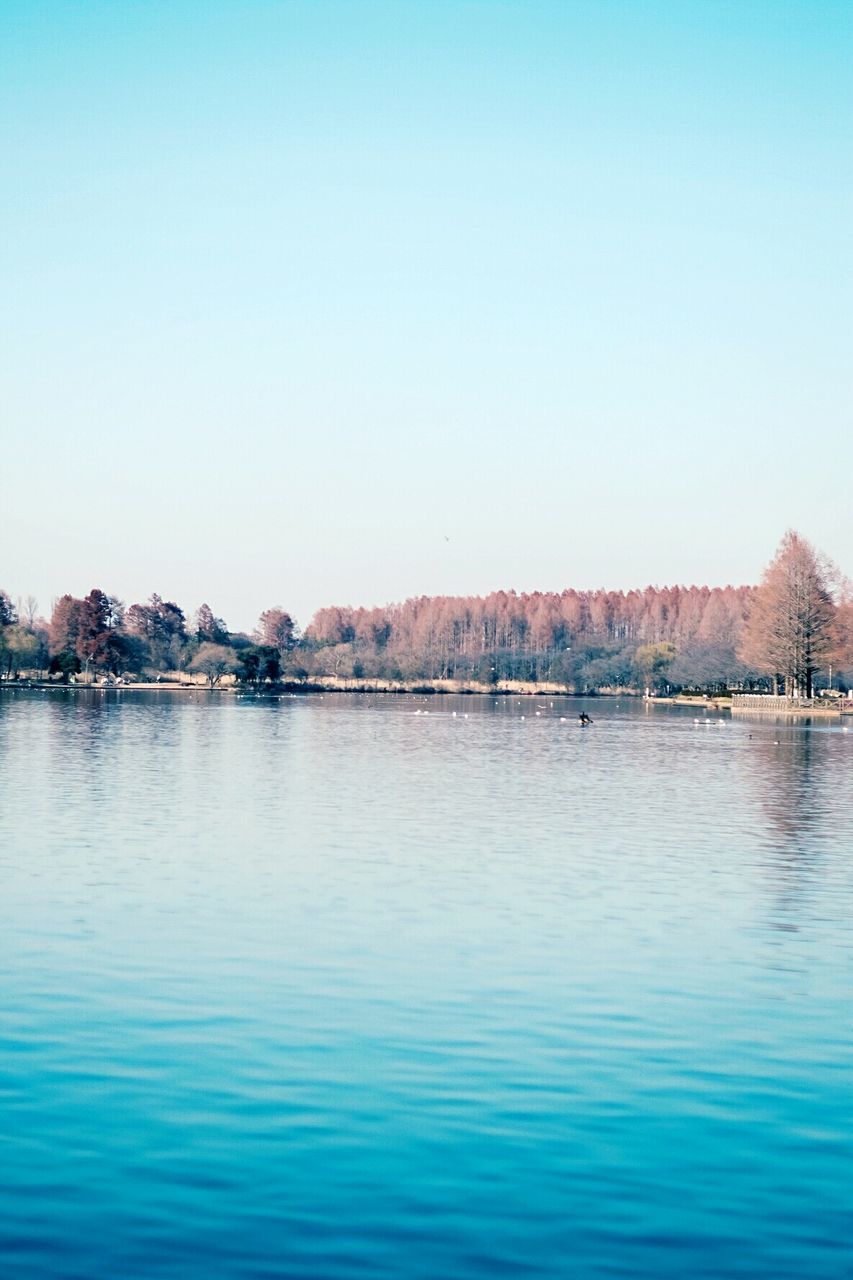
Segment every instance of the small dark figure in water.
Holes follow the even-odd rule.
[[[593,723],[592,719],[591,719],[584,710],[579,715],[578,719],[580,725],[585,726]]]

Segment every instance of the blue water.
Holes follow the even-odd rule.
[[[839,725],[740,721],[604,700],[587,704],[596,724],[580,730],[577,701],[318,697],[263,699],[208,695],[33,692],[0,695],[0,1275],[4,1280],[313,1277],[853,1277],[853,735]]]

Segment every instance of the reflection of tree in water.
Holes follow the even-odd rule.
[[[776,882],[778,893],[773,923],[776,928],[796,930],[803,897],[819,866],[821,845],[831,823],[831,809],[824,783],[827,743],[820,732],[814,732],[807,723],[794,726],[780,723],[769,730],[753,734],[754,758],[760,770],[761,801],[766,823],[766,843],[771,851],[767,867]]]

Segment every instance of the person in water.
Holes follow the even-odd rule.
[[[585,711],[582,711],[578,717],[580,725],[585,726],[593,723],[592,719],[589,717]]]

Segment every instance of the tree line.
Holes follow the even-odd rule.
[[[205,602],[190,619],[179,605],[154,593],[147,602],[126,606],[116,597],[95,586],[83,599],[66,594],[55,601],[49,621],[39,617],[32,597],[15,607],[6,592],[0,591],[0,671],[8,680],[23,673],[42,674],[65,681],[80,676],[159,677],[178,672],[204,675],[212,687],[229,673],[245,680],[280,681],[284,674],[284,658],[296,647],[296,627],[290,614],[278,606],[262,612],[254,635],[231,631]]]
[[[779,690],[809,696],[834,666],[837,681],[848,687],[853,679],[853,607],[848,589],[831,564],[797,533],[788,532],[758,587],[650,587],[635,591],[496,592],[484,597],[418,597],[382,608],[330,607],[319,609],[301,635],[290,613],[280,605],[264,610],[252,634],[231,631],[206,603],[190,618],[178,604],[156,595],[129,606],[97,587],[81,599],[65,594],[55,602],[49,620],[41,619],[32,597],[16,605],[0,591],[0,672],[5,678],[44,673],[57,680],[92,677],[158,678],[180,671],[203,675],[212,687],[229,675],[250,684],[350,679],[414,684],[450,680],[493,688],[508,680],[559,685],[577,693],[612,689]]]

